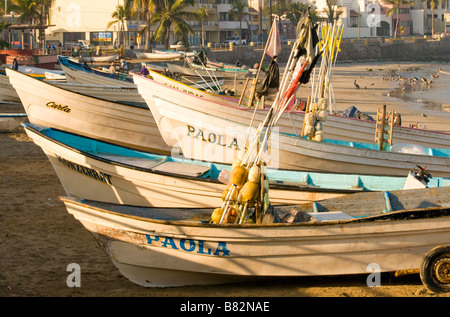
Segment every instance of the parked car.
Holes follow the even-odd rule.
[[[229,45],[229,43],[232,43],[236,45],[243,44],[247,44],[247,40],[245,39],[240,40],[240,37],[238,36],[234,36],[236,37],[232,37],[225,39],[227,40],[222,41],[223,44],[225,44]]]
[[[79,47],[79,49],[90,49],[91,47],[91,45],[85,41],[83,40],[78,40],[74,42],[67,42],[65,43],[65,47],[69,49],[76,47]]]

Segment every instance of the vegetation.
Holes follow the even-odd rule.
[[[185,10],[187,6],[191,6],[194,4],[193,0],[189,1],[185,0],[164,0],[161,6],[150,21],[150,25],[157,24],[157,28],[155,34],[155,40],[164,41],[165,48],[169,49],[169,33],[172,26],[173,28],[174,34],[180,36],[185,48],[189,48],[189,42],[188,35],[194,32],[191,26],[186,21],[186,19],[191,20],[198,20],[198,16],[196,12],[188,11]]]
[[[410,6],[414,4],[414,1],[408,0],[385,0],[386,5],[387,4],[391,4],[392,8],[387,11],[386,15],[389,17],[396,13],[396,21],[394,33],[394,40],[397,36],[397,35],[399,28],[399,15],[400,7],[406,5]]]
[[[229,14],[237,19],[240,23],[239,38],[241,42],[242,40],[242,22],[243,18],[248,14],[244,11],[247,6],[248,5],[240,0],[236,0],[231,6],[231,8],[229,12]]]
[[[444,1],[442,0],[421,0],[421,1],[426,3],[425,8],[425,12],[427,12],[428,8],[428,4],[429,6],[431,11],[432,27],[431,34],[434,35],[434,11],[437,6]]]
[[[208,13],[205,6],[201,6],[194,12],[196,12],[198,21],[201,23],[201,33],[202,47],[206,46],[205,45],[205,39],[204,24],[207,20],[208,17]]]
[[[117,23],[119,24],[118,28],[122,34],[123,35],[119,37],[118,41],[119,45],[124,44],[124,41],[121,41],[124,39],[125,25],[127,17],[128,16],[130,16],[131,12],[130,8],[125,5],[119,5],[116,7],[116,11],[113,12],[111,17],[115,19],[111,21],[107,24],[108,28]]]

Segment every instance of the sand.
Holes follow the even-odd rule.
[[[368,287],[366,282],[367,276],[315,277],[285,279],[241,284],[212,286],[196,286],[173,288],[143,288],[132,283],[123,277],[81,224],[65,211],[65,207],[57,198],[65,193],[51,165],[41,149],[32,142],[20,127],[16,132],[0,134],[0,190],[2,201],[0,212],[0,296],[5,297],[193,297],[283,297],[450,297],[450,293],[435,294],[427,290],[422,284],[418,274],[396,277],[391,274],[382,274],[380,287]],[[362,64],[355,65],[343,64],[336,67],[333,78],[338,110],[342,111],[352,104],[360,110],[374,116],[377,108],[386,103],[388,110],[394,109],[402,115],[403,126],[420,121],[426,124],[427,128],[449,132],[449,113],[436,111],[386,96],[397,84],[381,79],[381,72],[367,71],[367,69],[397,67],[398,63],[378,65]],[[80,264],[81,271],[81,287],[68,287],[66,280],[70,273],[66,268],[72,263]],[[361,87],[368,87],[357,90],[352,86],[355,78]]]

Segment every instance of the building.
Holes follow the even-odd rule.
[[[95,45],[112,45],[121,36],[119,30],[119,23],[113,23],[110,27],[106,26],[113,20],[112,15],[118,5],[122,5],[125,0],[100,0],[96,1],[86,0],[54,0],[49,13],[49,20],[46,24],[53,25],[46,30],[46,40],[64,44],[78,40],[85,40]],[[249,42],[263,41],[267,36],[271,21],[269,11],[276,17],[278,13],[278,4],[276,0],[242,0],[247,4],[246,13],[241,22],[229,13],[235,0],[197,0],[196,6],[190,9],[195,10],[202,5],[207,8],[208,16],[203,26],[206,43],[219,43],[229,37],[238,36],[242,27],[242,36]],[[332,0],[334,5],[343,12],[339,23],[344,24],[344,37],[351,38],[384,37],[393,37],[397,15],[386,16],[390,6],[381,1],[371,0]],[[430,34],[432,22],[431,10],[426,3],[417,0],[413,7],[401,7],[399,15],[400,36]],[[143,21],[126,21],[125,28],[125,45],[136,43],[139,49],[144,41],[138,32],[145,26]],[[435,33],[444,32],[446,28],[445,17],[450,4],[450,0],[444,0],[434,11],[434,23]],[[194,28],[194,33],[189,39],[192,45],[201,44],[202,34],[202,24],[197,21],[186,21]],[[313,6],[320,14],[325,15],[326,0],[286,0],[287,3],[294,2],[301,2]],[[280,33],[283,38],[292,38],[293,27],[280,13]],[[174,43],[178,41],[172,32],[169,43]]]
[[[49,24],[54,26],[47,29],[46,36],[46,40],[55,42],[59,41],[63,44],[77,40],[85,40],[93,44],[104,45],[111,45],[118,34],[118,23],[113,24],[110,28],[107,27],[108,23],[112,21],[112,14],[116,9],[117,5],[123,5],[123,0],[112,1],[104,0],[99,1],[85,0],[54,0],[49,13]]]

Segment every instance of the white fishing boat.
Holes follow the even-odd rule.
[[[109,63],[113,62],[118,59],[119,59],[119,55],[117,54],[113,54],[115,55],[103,56],[80,56],[81,61],[84,62],[88,62],[93,63],[91,62],[104,63]]]
[[[166,154],[170,153],[170,149],[163,141],[151,113],[146,106],[113,102],[84,95],[67,90],[33,78],[8,68],[6,71],[12,85],[17,91],[28,117],[30,123],[46,126],[80,134],[101,140],[134,148],[153,151]]]
[[[244,79],[250,75],[249,70],[236,70],[209,68],[200,68],[188,67],[181,65],[171,63],[167,63],[168,70],[172,73],[177,73],[182,75],[195,76],[200,76],[209,78],[211,76],[221,77],[227,79],[240,79],[240,80]]]
[[[433,149],[410,144],[389,146],[386,150],[378,150],[377,143],[363,143],[326,139],[322,142],[313,141],[294,135],[282,133],[274,129],[270,135],[267,152],[263,155],[268,167],[294,170],[365,174],[372,175],[387,175],[398,176],[405,175],[412,165],[426,166],[427,170],[435,176],[450,177],[450,149]],[[178,145],[186,158],[232,164],[241,151],[245,149],[246,140],[251,139],[256,135],[256,128],[230,120],[212,115],[208,112],[204,112],[191,109],[182,105],[176,104],[155,96],[152,102],[148,103],[163,138],[171,146]]]
[[[177,53],[181,55],[183,57],[192,57],[196,55],[196,52],[179,51],[175,50],[162,50],[154,49],[153,51],[154,53],[167,54],[173,54]]]
[[[177,52],[170,53],[172,52],[135,52],[137,58],[140,59],[152,61],[174,61],[179,60],[184,58],[184,54]]]
[[[188,91],[185,86],[181,90],[179,83],[160,74],[153,75],[154,81],[136,75],[134,79],[139,92],[147,103],[152,103],[152,97],[156,96],[198,111],[203,111],[216,116],[248,125],[251,121],[254,114],[254,109],[249,109],[245,103],[238,107],[239,98],[233,97],[226,97],[210,94],[196,90],[191,87]],[[346,141],[361,142],[374,142],[375,130],[375,122],[333,115],[328,115],[327,121],[323,122],[323,130],[326,138]],[[422,146],[436,148],[450,148],[450,134],[448,133],[412,128],[400,126],[393,126],[393,144],[403,144],[412,143]],[[277,125],[281,132],[288,133],[300,134],[304,120],[305,112],[292,110],[284,112]],[[254,117],[255,125],[263,121],[269,109],[257,109]]]
[[[46,73],[51,73],[57,75],[63,75],[64,73],[63,71],[57,70],[51,70],[43,68],[24,65],[24,66],[19,65],[18,70],[18,71],[28,75],[29,76],[42,80],[46,78]],[[8,64],[4,64],[1,66],[8,68],[12,68],[12,65]]]
[[[67,209],[96,239],[122,274],[131,281],[144,287],[158,287],[228,283],[260,279],[305,276],[361,274],[372,272],[375,264],[377,272],[389,272],[422,269],[421,277],[437,291],[449,291],[448,264],[450,260],[450,208],[442,205],[448,203],[449,189],[445,187],[437,189],[423,189],[388,193],[395,200],[406,207],[386,213],[384,193],[358,193],[347,197],[338,204],[339,211],[313,212],[301,205],[274,206],[267,211],[261,224],[222,224],[210,223],[213,209],[139,207],[98,202],[84,199],[61,198]],[[435,247],[444,247],[443,251],[436,255]],[[359,208],[352,208],[356,201]],[[428,255],[427,261],[422,260]]]
[[[66,81],[66,77],[64,73],[62,72],[58,72],[58,73],[50,71],[46,71],[44,72],[45,78],[45,80],[62,81]]]
[[[126,74],[114,73],[114,74],[98,70],[71,60],[68,57],[58,56],[58,59],[66,77],[68,83],[76,83],[85,84],[100,85],[117,86],[136,87],[133,82],[132,78]]]
[[[61,86],[69,84],[73,84],[73,86],[68,86],[68,89],[82,93],[98,98],[103,98],[114,101],[120,101],[146,103],[139,94],[131,76],[123,76],[116,74],[112,74],[92,68],[70,60],[64,57],[59,57],[61,65],[65,72],[67,80],[67,84],[59,84],[53,81],[52,83]],[[218,82],[206,81],[185,81],[185,85],[196,87],[198,91],[209,89],[213,90],[224,81],[221,78]],[[110,95],[111,87],[116,87],[117,93],[113,92]],[[154,76],[157,81],[166,76],[158,77]],[[104,92],[100,87],[105,87]],[[158,74],[155,71],[151,73]],[[120,97],[116,94],[122,94]],[[104,97],[109,94],[109,96]]]
[[[46,154],[68,196],[131,205],[162,207],[214,207],[221,204],[223,193],[228,185],[220,181],[231,169],[230,165],[207,163],[134,150],[67,132],[28,124],[23,124],[27,134]],[[366,176],[323,173],[312,173],[293,171],[274,170],[266,172],[269,182],[269,196],[272,204],[292,204],[315,201],[365,191],[382,191],[409,188],[441,187],[450,185],[450,178],[427,177],[421,170],[413,171],[403,177]]]
[[[20,126],[23,123],[27,121],[27,115],[24,113],[0,113],[0,132],[10,132],[14,130]]]

